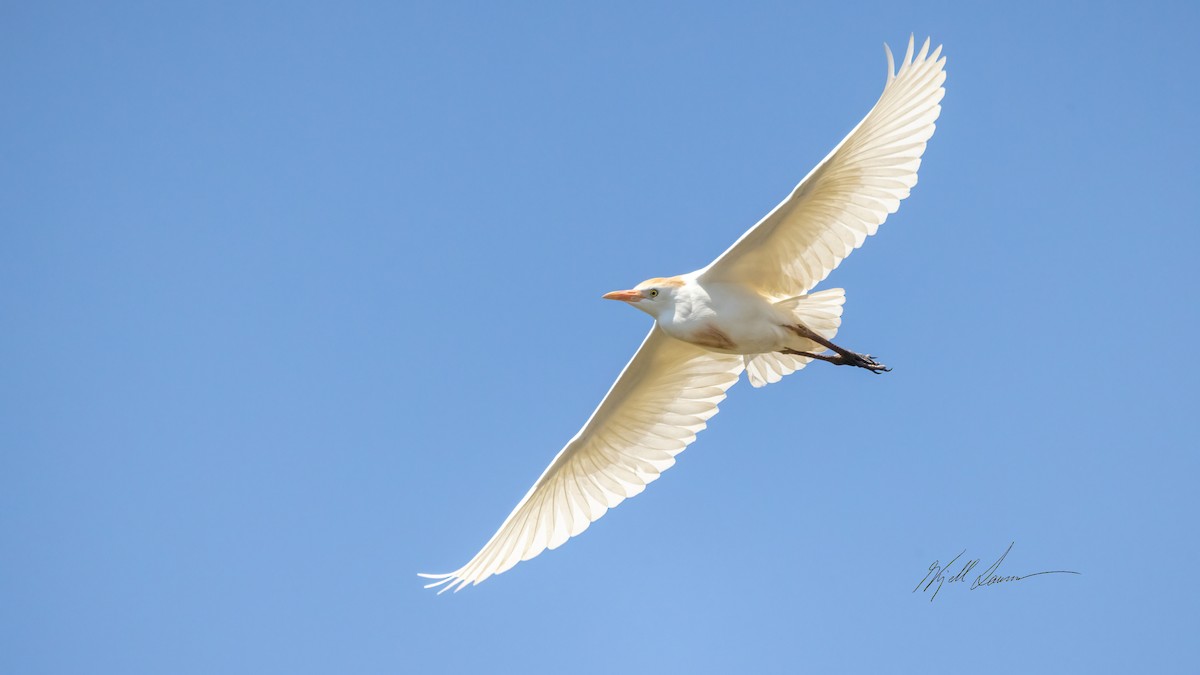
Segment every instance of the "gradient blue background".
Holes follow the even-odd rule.
[[[1196,313],[1198,102],[1196,3],[995,3],[987,11],[957,3],[779,3],[731,7],[629,3],[484,7],[473,4],[6,3],[0,14],[0,668],[5,673],[786,672],[1196,672],[1200,597],[1191,567],[1197,556]],[[649,326],[647,316],[598,297],[605,291],[703,266],[771,207],[867,112],[885,81],[884,40],[901,50],[910,31],[945,43],[949,74],[944,109],[911,199],[826,282],[849,293],[840,341],[896,367],[884,376],[818,365],[761,391],[741,383],[675,469],[565,546],[454,596],[423,591],[415,573],[451,571],[471,557],[602,396]],[[935,601],[912,591],[931,563],[962,552],[987,566],[1013,541],[1002,571],[1080,570],[984,589],[945,586]]]

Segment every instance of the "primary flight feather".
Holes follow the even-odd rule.
[[[692,442],[745,369],[754,387],[776,382],[815,359],[882,372],[888,369],[867,355],[855,353],[831,342],[840,324],[843,289],[809,292],[895,211],[917,181],[917,171],[940,110],[945,74],[940,45],[930,54],[928,38],[916,55],[912,37],[898,72],[887,45],[888,76],[882,96],[864,119],[808,174],[786,198],[706,268],[681,276],[649,279],[630,290],[607,293],[604,298],[624,301],[656,318],[647,337],[586,423],[558,454],[482,549],[465,566],[448,574],[421,574],[444,591],[477,584],[582,532],[609,509],[640,492],[675,462],[675,456]]]

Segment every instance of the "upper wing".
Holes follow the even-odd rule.
[[[945,57],[939,58],[941,46],[928,55],[928,38],[914,60],[912,37],[899,72],[894,74],[893,56],[887,46],[888,78],[882,95],[870,112],[785,199],[702,272],[702,279],[733,281],[753,286],[764,294],[779,299],[806,294],[883,223],[916,184],[918,167],[928,139],[933,135],[943,93]]]
[[[675,462],[674,456],[695,440],[695,434],[706,426],[705,420],[715,415],[727,389],[737,381],[745,365],[742,356],[714,353],[667,336],[656,324],[583,428],[568,442],[480,552],[465,565],[453,573],[421,576],[439,580],[425,587],[447,584],[440,592],[476,584],[490,576],[504,572],[522,560],[533,558],[547,548],[553,549],[579,533],[623,500],[639,493]]]

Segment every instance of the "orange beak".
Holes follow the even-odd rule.
[[[602,296],[603,299],[618,300],[628,302],[635,302],[640,301],[643,297],[642,292],[635,290],[625,290],[621,291],[615,291],[607,293]]]

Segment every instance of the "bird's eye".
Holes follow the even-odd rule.
[[[654,298],[655,298],[659,295],[659,291],[656,289],[651,289],[649,292],[649,297]]]

